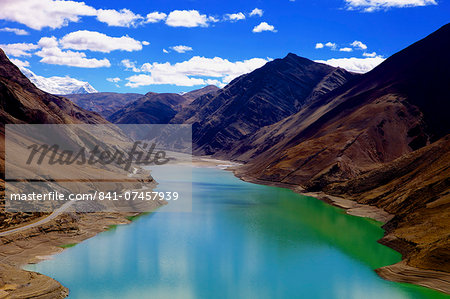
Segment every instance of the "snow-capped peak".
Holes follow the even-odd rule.
[[[39,76],[35,74],[30,70],[22,66],[21,70],[23,74],[29,78],[31,82],[35,84],[38,88],[49,93],[58,95],[73,94],[79,94],[94,93],[99,92],[91,86],[88,82],[82,81],[72,78],[68,76],[62,77],[55,76],[46,78],[48,77]]]

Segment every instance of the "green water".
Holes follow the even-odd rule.
[[[292,298],[437,298],[445,295],[425,288],[386,281],[378,277],[373,269],[400,261],[400,254],[375,242],[384,234],[379,224],[372,220],[346,215],[343,211],[313,198],[305,197],[286,189],[257,185],[240,181],[229,172],[220,169],[194,168],[192,178],[193,205],[191,213],[151,213],[135,219],[132,224],[117,227],[66,250],[52,259],[26,268],[55,278],[70,290],[70,298]],[[170,175],[154,170],[153,175],[160,184],[158,190],[174,182]]]

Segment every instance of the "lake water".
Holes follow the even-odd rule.
[[[375,242],[383,236],[380,224],[369,219],[350,216],[343,211],[315,199],[299,195],[290,190],[247,183],[239,180],[229,171],[210,168],[194,168],[192,175],[192,213],[165,213],[157,212],[141,216],[128,225],[119,226],[66,250],[52,259],[25,268],[54,277],[70,290],[70,298],[289,298],[437,298],[445,295],[425,288],[386,281],[377,276],[373,269],[400,261],[400,254]],[[165,191],[164,186],[174,182],[172,177],[156,169],[152,174],[160,184],[157,189]]]

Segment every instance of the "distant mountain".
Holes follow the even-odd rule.
[[[144,96],[120,109],[111,115],[106,119],[114,123],[127,124],[166,124],[171,120],[186,101],[186,98],[178,94],[166,93],[159,94],[150,92]]]
[[[141,94],[129,93],[97,92],[99,93],[77,94],[68,94],[63,96],[69,99],[76,104],[85,109],[92,111],[97,112],[101,115],[106,118],[115,112],[119,110],[128,104],[144,96]]]
[[[183,97],[187,100],[185,103],[185,105],[187,105],[193,102],[193,101],[201,96],[206,95],[204,94],[214,93],[220,90],[221,89],[214,85],[208,85],[208,86],[182,94]]]
[[[40,89],[49,93],[57,95],[72,94],[81,94],[98,93],[88,82],[81,81],[73,78],[67,77],[61,77],[55,76],[47,78],[34,74],[31,70],[24,68],[20,69],[30,80],[33,83]]]
[[[114,123],[139,124],[166,124],[180,111],[188,109],[189,105],[195,98],[207,95],[215,94],[219,89],[218,87],[211,85],[203,88],[191,91],[182,95],[171,93],[161,93],[161,94],[150,92],[131,103],[128,103],[121,108],[107,116],[108,120]],[[104,106],[109,99],[105,98],[100,105]],[[123,99],[121,103],[125,104]]]
[[[297,112],[311,101],[315,100],[315,95],[323,93],[344,83],[355,76],[342,69],[335,73],[336,68],[323,64],[317,63],[291,53],[282,59],[277,59],[250,73],[237,78],[214,95],[207,95],[198,98],[187,107],[178,113],[171,122],[176,123],[189,123],[193,125],[193,139],[197,153],[206,154],[212,154],[220,151],[225,153],[231,150],[236,146],[236,142],[255,132],[262,127],[275,123]]]

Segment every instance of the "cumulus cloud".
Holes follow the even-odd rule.
[[[146,22],[149,23],[156,23],[164,20],[167,18],[167,14],[160,12],[154,12],[147,14],[146,18]]]
[[[56,47],[52,48],[45,48],[35,53],[35,54],[43,58],[39,61],[48,64],[63,65],[77,67],[85,68],[89,68],[110,67],[110,63],[108,59],[104,58],[102,59],[90,58],[86,58],[86,54],[81,52],[67,51],[63,51]]]
[[[18,57],[27,56],[31,56],[31,55],[30,51],[34,50],[38,48],[38,45],[37,45],[30,43],[15,43],[11,44],[0,44],[0,48],[4,50],[5,53],[9,56]]]
[[[108,59],[87,58],[85,53],[81,52],[70,51],[64,51],[58,47],[59,43],[55,37],[45,37],[40,39],[38,43],[39,47],[41,47],[41,50],[35,53],[33,53],[42,58],[41,59],[40,62],[49,64],[62,65],[77,67],[88,68],[109,67],[110,63]]]
[[[274,26],[270,25],[266,22],[261,22],[261,23],[253,28],[252,32],[257,33],[259,33],[265,31],[277,32]]]
[[[209,58],[196,56],[186,61],[173,64],[168,62],[164,63],[146,63],[141,66],[139,70],[148,74],[135,75],[127,78],[128,82],[125,86],[136,87],[150,85],[168,84],[180,86],[189,86],[213,84],[223,87],[227,83],[238,76],[252,71],[262,66],[271,59],[254,58],[248,60],[232,62],[219,57]]]
[[[51,37],[44,37],[40,39],[38,43],[39,47],[44,48],[58,47],[58,40],[56,39],[57,38],[53,36]]]
[[[352,52],[353,50],[354,49],[347,47],[343,47],[345,48],[340,48],[339,51],[344,52]]]
[[[70,22],[78,22],[81,16],[95,16],[97,13],[96,9],[85,4],[84,2],[53,0],[2,0],[0,3],[0,19],[17,22],[25,25],[33,29],[39,30],[45,27],[49,27],[53,29],[65,26]]]
[[[335,58],[327,60],[316,60],[316,62],[323,63],[336,67],[340,67],[352,72],[359,73],[365,73],[371,70],[377,66],[385,60],[382,56],[377,56],[372,58],[343,58],[335,59]]]
[[[355,41],[350,44],[353,47],[358,49],[365,50],[367,49],[367,45],[363,43],[360,41],[355,40]]]
[[[239,13],[227,14],[225,16],[225,20],[228,20],[232,22],[236,22],[237,21],[246,19],[245,15],[241,12],[237,12]]]
[[[346,5],[348,10],[358,10],[366,12],[372,12],[380,10],[384,10],[392,8],[399,8],[412,7],[432,5],[437,5],[437,2],[434,0],[345,0]]]
[[[316,42],[315,49],[320,49],[324,48],[324,44],[322,43],[317,43]]]
[[[184,53],[188,51],[192,51],[193,50],[192,47],[187,46],[183,45],[179,45],[177,46],[169,47],[173,50],[179,53]]]
[[[333,50],[336,50],[337,46],[336,43],[328,42],[324,45],[327,47]]]
[[[125,27],[134,27],[140,24],[144,19],[141,15],[134,13],[128,9],[122,9],[119,11],[112,9],[98,9],[97,12],[97,18],[100,22],[104,22],[110,26]]]
[[[262,9],[256,8],[252,10],[249,15],[252,16],[257,16],[262,17],[264,12]]]
[[[125,59],[121,61],[121,63],[125,68],[126,70],[130,70],[134,72],[140,72],[140,69],[136,67],[136,62],[130,61],[129,59]]]
[[[166,54],[170,52],[169,51],[165,49],[162,50],[164,54],[165,52]]]
[[[115,78],[107,78],[106,80],[109,82],[116,83],[121,81],[121,79],[117,77],[113,77]]]
[[[196,10],[175,10],[170,12],[166,20],[166,25],[173,27],[186,27],[190,28],[197,27],[208,27],[210,22],[217,22],[218,20],[213,17],[209,17],[205,14],[201,14]]]
[[[29,35],[29,32],[25,30],[16,28],[12,28],[6,27],[5,28],[1,28],[0,31],[3,32],[9,32],[13,33],[17,35]]]
[[[162,75],[157,76],[141,74],[139,75],[134,75],[126,79],[129,81],[125,85],[133,88],[141,86],[154,85],[159,85],[168,84],[180,86],[188,86],[205,85],[205,80],[197,78],[191,78],[187,76],[178,74],[168,75],[160,74]]]
[[[129,27],[136,26],[140,24],[144,21],[143,17],[127,9],[116,10],[112,9],[97,9],[82,2],[75,1],[51,0],[2,0],[0,3],[0,19],[17,22],[25,25],[33,29],[40,30],[46,27],[54,29],[67,26],[69,22],[78,22],[82,16],[95,16],[98,21],[106,23],[110,26]]]
[[[83,30],[79,30],[66,35],[59,41],[63,49],[85,50],[96,51],[106,53],[116,50],[120,50],[129,52],[141,50],[143,44],[148,44],[148,42],[141,42],[134,39],[128,36],[116,37],[111,37],[105,34],[93,31]]]

